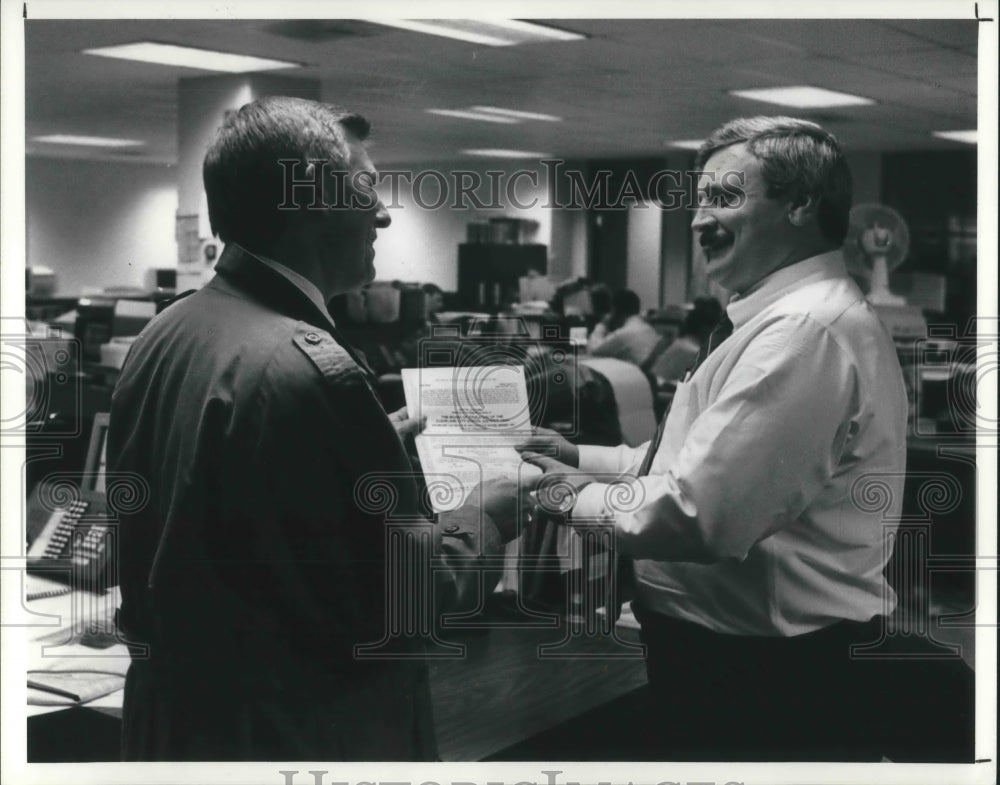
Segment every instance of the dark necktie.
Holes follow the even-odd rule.
[[[690,379],[705,360],[722,342],[732,334],[733,324],[725,314],[700,349],[692,366],[686,374],[685,379]],[[634,558],[620,554],[617,561],[617,579],[620,598],[627,599],[632,596],[632,588],[634,581]],[[647,476],[663,435],[670,410],[669,405],[658,425],[657,430],[637,473],[638,477]]]

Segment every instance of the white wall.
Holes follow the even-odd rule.
[[[548,198],[544,171],[531,165],[512,165],[508,162],[492,164],[466,160],[419,165],[394,165],[383,167],[383,171],[412,172],[415,179],[422,171],[440,172],[450,192],[445,204],[433,210],[427,207],[440,201],[439,180],[435,174],[425,177],[418,197],[402,177],[398,177],[398,198],[394,204],[388,183],[384,180],[379,190],[392,218],[392,226],[380,231],[375,247],[377,278],[381,280],[401,280],[415,282],[433,282],[450,291],[457,289],[458,245],[466,241],[468,222],[500,217],[514,217],[537,221],[538,228],[532,242],[549,246],[553,239],[553,210],[546,207]],[[518,209],[509,203],[505,194],[507,178],[496,178],[502,185],[497,208],[478,209],[467,199],[459,197],[454,186],[456,180],[455,171],[477,172],[484,184],[475,191],[482,203],[491,204],[488,170],[504,171],[507,176],[518,170],[537,172],[537,187],[526,177],[518,178],[514,195],[521,204],[537,203],[529,209]]]
[[[660,304],[661,276],[661,248],[663,211],[657,206],[646,202],[629,206],[627,232],[626,275],[626,287],[639,295],[642,311],[659,308]]]
[[[76,295],[111,286],[147,286],[146,272],[153,267],[176,267],[177,249],[174,232],[177,203],[177,191],[174,168],[157,165],[28,157],[26,163],[27,264],[51,267],[56,273],[58,294]]]
[[[563,208],[551,210],[551,233],[549,274],[556,280],[586,276],[586,261],[587,249],[586,245],[587,215],[586,210],[574,208]]]
[[[28,264],[49,266],[57,272],[58,292],[72,295],[110,286],[147,286],[146,270],[155,267],[176,267],[177,247],[174,234],[178,197],[175,167],[112,162],[94,162],[65,159],[29,158],[26,165]],[[547,196],[543,171],[535,188],[527,178],[519,180],[515,196],[522,203],[538,202],[533,208],[521,211],[511,206],[503,193],[497,209],[455,208],[453,197],[437,210],[425,209],[405,185],[400,184],[398,205],[390,210],[392,225],[379,233],[376,248],[377,275],[380,280],[433,281],[448,290],[456,289],[458,244],[466,241],[466,225],[471,221],[506,216],[526,218],[539,222],[533,242],[549,245],[552,239],[552,210],[545,207]],[[450,183],[454,169],[480,171],[486,184],[486,169],[504,170],[509,173],[525,167],[464,161],[433,165]],[[438,200],[435,180],[428,180],[422,192],[424,204]],[[395,166],[391,168],[421,172],[431,166]],[[488,188],[485,184],[480,196],[487,201]]]

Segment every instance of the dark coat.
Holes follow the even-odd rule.
[[[387,558],[387,514],[415,521],[447,566],[437,596],[410,598],[421,613],[475,602],[480,575],[451,568],[500,550],[500,535],[490,518],[469,507],[437,526],[420,519],[414,473],[399,438],[373,393],[364,363],[340,340],[329,315],[280,269],[230,244],[219,261],[216,277],[203,289],[171,305],[145,328],[132,348],[114,392],[108,444],[108,471],[136,473],[148,482],[148,493],[120,509],[120,626],[128,639],[149,645],[148,658],[134,651],[125,689],[123,751],[125,760],[416,760],[436,758],[426,672],[419,639],[390,640],[396,657],[362,659],[354,646],[384,640],[389,622],[387,589],[398,572],[431,560],[420,548],[402,559]]]

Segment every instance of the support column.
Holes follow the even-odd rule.
[[[660,289],[661,307],[682,305],[690,299],[689,293],[692,262],[691,230],[690,225],[694,217],[694,207],[688,205],[687,196],[681,196],[679,205],[663,211],[662,218],[661,270]],[[688,187],[687,172],[693,169],[694,156],[692,155],[672,156],[667,160],[667,168],[680,172],[680,181],[684,188]]]

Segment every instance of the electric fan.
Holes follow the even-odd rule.
[[[843,249],[848,268],[854,274],[868,280],[870,284],[868,300],[874,304],[905,305],[905,299],[890,292],[889,285],[889,273],[904,263],[909,247],[909,231],[905,222],[897,212],[881,204],[863,204],[853,208],[850,213],[849,226]]]

